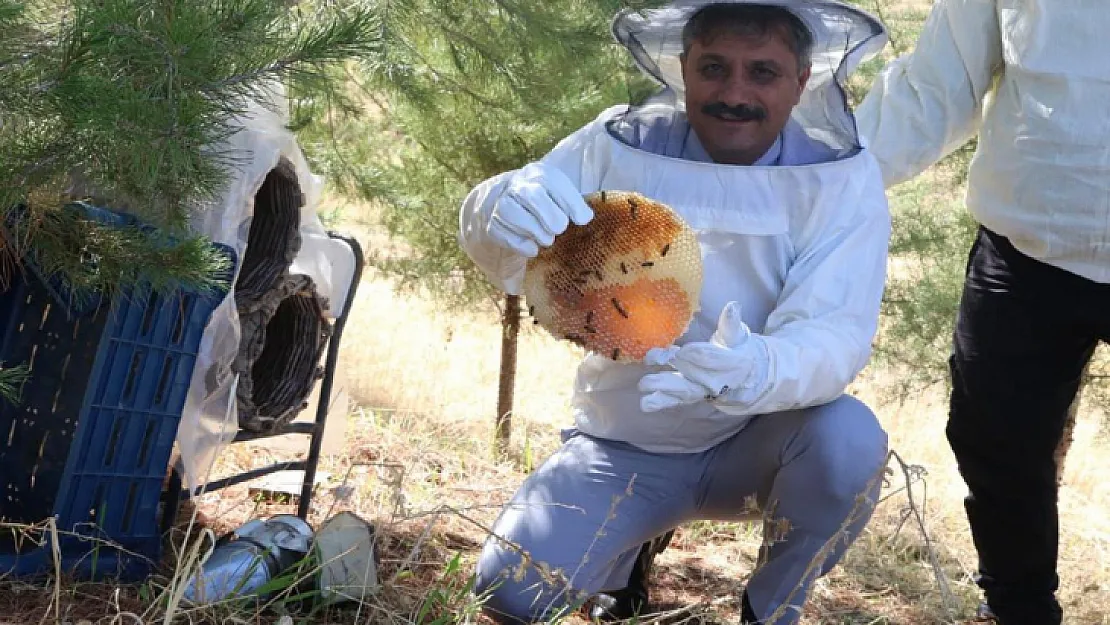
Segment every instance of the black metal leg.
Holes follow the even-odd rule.
[[[354,301],[357,288],[361,280],[364,258],[360,245],[355,239],[330,232],[329,236],[339,239],[350,245],[355,257],[355,268],[347,294],[342,314],[337,318],[329,342],[326,363],[318,401],[315,427],[311,439],[297,515],[306,520],[310,506],[328,412],[342,333]]]
[[[203,492],[213,492],[281,471],[299,470],[306,468],[306,462],[302,460],[288,461],[278,462],[262,468],[255,469],[214,481],[204,485]]]

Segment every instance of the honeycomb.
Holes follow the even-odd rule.
[[[603,191],[583,196],[594,211],[594,218],[584,226],[572,224],[527,264],[523,290],[534,323],[556,337],[617,361],[640,362],[650,348],[671,346],[686,330],[698,307],[702,278],[702,259],[695,233],[670,207],[633,192]]]

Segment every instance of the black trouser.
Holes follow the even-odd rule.
[[[1110,336],[1110,285],[1100,284],[1034,260],[1016,251],[1007,239],[982,228],[971,251],[955,332],[950,367],[953,385],[947,435],[970,494],[964,502],[979,559],[980,587],[1003,625],[1059,625],[1062,611],[1056,600],[1058,533],[1055,449],[1060,440],[1069,407],[1078,390],[1084,369],[1098,342]]]

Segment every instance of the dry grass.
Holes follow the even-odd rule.
[[[525,467],[540,462],[558,443],[558,429],[568,424],[569,388],[580,352],[529,327],[522,338],[518,394],[512,459],[495,462],[490,452],[496,389],[499,328],[492,316],[444,314],[422,298],[396,295],[388,282],[370,273],[362,286],[343,345],[341,361],[353,403],[343,450],[322,461],[332,480],[321,487],[310,520],[316,524],[340,510],[354,510],[377,525],[384,589],[360,610],[314,614],[312,623],[372,623],[475,622],[477,605],[466,593],[466,582],[487,527],[523,477]],[[840,566],[816,586],[804,624],[863,623],[938,624],[950,622],[921,529],[914,518],[904,519],[907,503],[901,472],[897,472],[871,525]],[[923,394],[902,405],[879,405],[877,391],[892,373],[869,369],[851,391],[876,405],[896,452],[927,474],[913,491],[958,613],[966,614],[976,602],[969,576],[975,563],[961,508],[962,487],[943,436],[945,409],[941,393]],[[1071,623],[1110,624],[1110,488],[1103,478],[1110,469],[1107,443],[1097,440],[1099,414],[1089,406],[1084,409],[1066,471],[1061,510],[1065,537],[1061,555],[1062,595]],[[653,592],[662,609],[675,611],[672,620],[736,621],[735,588],[750,574],[761,537],[755,527],[743,524],[693,523],[679,529],[670,549],[661,555]],[[171,558],[162,575],[137,588],[63,581],[46,587],[0,581],[1,622],[163,623],[166,610],[152,601],[164,593],[174,566]],[[219,534],[252,517],[291,512],[290,505],[257,501],[244,486],[203,496],[197,503],[202,524]],[[174,622],[275,622],[284,606],[280,603],[258,616],[255,606],[181,611]],[[238,450],[225,453],[217,472],[225,474],[261,464],[265,459]]]
[[[341,510],[352,510],[376,524],[383,590],[360,608],[309,613],[309,623],[444,623],[485,622],[466,584],[487,528],[527,471],[558,446],[558,429],[569,424],[568,402],[579,351],[530,327],[522,335],[514,435],[511,458],[498,461],[491,454],[500,329],[493,315],[448,314],[420,297],[395,294],[389,282],[368,271],[343,340],[341,363],[352,402],[342,451],[324,458],[321,469],[332,477],[320,488],[309,520],[315,525]],[[939,625],[969,614],[978,599],[969,575],[976,565],[961,506],[963,488],[943,435],[945,408],[942,392],[923,393],[900,405],[881,403],[879,392],[895,373],[871,368],[850,390],[876,407],[896,452],[913,466],[911,485],[924,528],[908,508],[905,474],[898,469],[870,526],[839,567],[816,585],[802,623]],[[1098,439],[1100,412],[1085,405],[1068,462],[1060,505],[1064,535],[1060,563],[1068,624],[1110,624],[1110,487],[1103,478],[1110,469],[1110,445]],[[261,611],[258,605],[178,608],[167,621],[165,600],[176,566],[171,556],[159,576],[136,588],[65,581],[43,587],[0,580],[0,623],[276,623],[281,613],[303,607],[278,600]],[[754,525],[706,523],[681,526],[670,548],[659,557],[652,595],[671,622],[734,622],[738,619],[737,589],[753,568],[761,536]],[[201,497],[197,503],[197,523],[218,535],[253,517],[292,512],[290,504],[260,501],[244,485]],[[269,462],[257,452],[236,449],[224,454],[216,473],[224,475]],[[371,229],[352,227],[366,242],[381,240]],[[179,525],[184,527],[193,509],[185,509]]]
[[[385,539],[382,562],[387,576],[411,559],[411,573],[394,580],[369,608],[376,622],[407,623],[430,602],[452,621],[473,620],[474,602],[449,590],[465,583],[489,524],[524,475],[523,466],[539,462],[558,445],[558,429],[567,425],[570,385],[579,352],[538,332],[528,331],[522,339],[513,461],[493,462],[490,447],[496,391],[499,330],[494,317],[446,314],[420,298],[396,295],[387,282],[371,275],[361,289],[353,323],[344,340],[343,363],[356,407],[347,425],[349,443],[341,455],[324,460],[337,483],[349,474],[355,490],[340,502],[325,488],[312,520],[319,521],[333,510],[351,509],[378,523]],[[942,393],[923,394],[901,405],[880,405],[877,391],[892,373],[869,369],[851,391],[876,405],[896,452],[919,469],[925,482],[914,482],[914,494],[934,551],[931,555],[915,517],[905,518],[908,500],[898,471],[872,524],[841,565],[818,584],[803,623],[878,623],[935,624],[953,622],[949,615],[968,615],[978,598],[969,578],[975,562],[961,507],[963,489],[943,436],[945,409]],[[1099,414],[1087,406],[1067,466],[1061,509],[1065,536],[1061,555],[1062,595],[1071,623],[1110,623],[1110,491],[1102,478],[1110,468],[1106,443],[1097,440]],[[713,622],[736,619],[735,589],[751,571],[761,537],[752,525],[696,523],[680,528],[670,549],[662,554],[653,592],[663,609],[689,608]],[[222,529],[260,512],[243,489],[208,496],[199,505]],[[947,607],[930,560],[935,554],[953,598]],[[224,469],[246,468],[248,459],[228,457]],[[447,567],[456,553],[458,569]]]

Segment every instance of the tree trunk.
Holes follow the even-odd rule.
[[[499,387],[498,393],[495,444],[498,454],[507,452],[511,436],[518,340],[520,324],[520,297],[516,295],[506,295],[502,321],[502,339]]]

